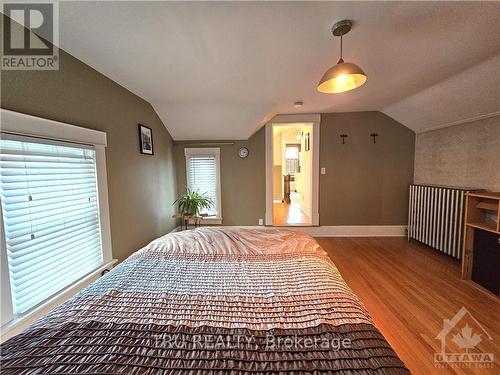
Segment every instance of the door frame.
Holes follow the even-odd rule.
[[[311,189],[312,195],[312,204],[311,211],[312,226],[319,226],[319,171],[320,123],[321,118],[320,114],[290,114],[286,115],[277,115],[270,120],[265,126],[265,140],[266,166],[265,170],[266,176],[266,201],[265,226],[273,226],[273,183],[272,179],[273,159],[273,126],[283,126],[308,123],[312,125],[312,185]]]

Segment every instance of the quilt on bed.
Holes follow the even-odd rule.
[[[169,234],[154,241],[134,254],[106,275],[23,332],[4,343],[1,348],[1,374],[75,373],[141,374],[274,373],[409,374],[407,369],[375,326],[362,304],[347,286],[332,262],[313,238],[304,233],[279,229],[201,228],[195,230]]]

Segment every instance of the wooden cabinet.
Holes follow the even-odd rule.
[[[466,193],[465,225],[462,264],[462,278],[468,280],[472,280],[491,292],[498,296],[500,288],[500,203],[500,193]]]
[[[474,249],[471,276],[472,281],[477,283],[494,294],[499,295],[500,289],[500,235],[484,230],[476,229],[474,233]]]

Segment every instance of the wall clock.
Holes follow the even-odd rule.
[[[239,157],[242,158],[246,158],[248,156],[249,152],[249,150],[245,147],[241,147],[238,152]]]

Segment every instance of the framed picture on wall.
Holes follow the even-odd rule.
[[[143,125],[139,124],[138,125],[139,130],[140,152],[143,154],[154,155],[152,129]]]
[[[305,151],[310,151],[310,134],[309,132],[305,134]]]

